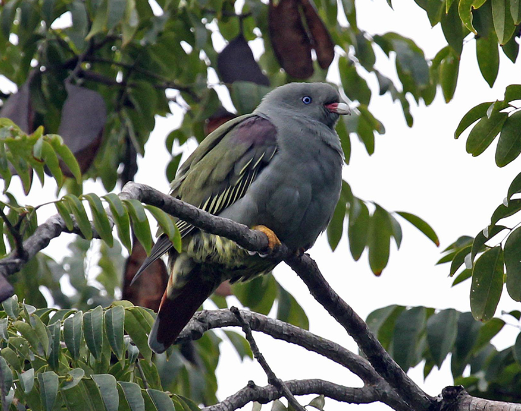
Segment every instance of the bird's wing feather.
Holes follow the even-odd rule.
[[[249,187],[274,156],[277,150],[277,129],[267,118],[256,115],[246,115],[230,121],[219,128],[209,135],[179,169],[178,175],[172,184],[171,195],[206,211],[216,215],[244,196]],[[147,267],[172,247],[168,237],[161,235],[152,250],[151,254],[144,262],[134,277],[133,282],[140,276]],[[194,230],[194,226],[182,220],[176,222],[182,237]]]

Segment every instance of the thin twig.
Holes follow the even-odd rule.
[[[299,411],[305,411],[305,409],[296,399],[283,381],[277,377],[269,365],[260,351],[253,336],[251,329],[248,323],[243,319],[239,310],[237,307],[231,307],[230,310],[236,317],[239,322],[247,340],[250,346],[255,359],[257,360],[265,372],[268,378],[268,383],[276,387],[284,396],[288,401],[289,404]]]

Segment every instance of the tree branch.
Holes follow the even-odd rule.
[[[295,398],[289,389],[283,381],[277,377],[269,365],[260,351],[253,336],[251,329],[246,321],[242,318],[240,310],[234,306],[229,309],[233,313],[240,325],[251,348],[253,355],[265,372],[267,376],[269,384],[273,385],[288,400],[288,404],[298,411],[305,411],[305,409]]]
[[[396,410],[410,410],[410,408],[395,392],[383,378],[379,375],[365,358],[355,354],[336,343],[293,325],[247,310],[240,310],[241,316],[253,331],[261,332],[274,338],[300,346],[311,352],[314,352],[348,369],[360,378],[365,385],[377,387],[380,393],[381,401]],[[199,339],[207,331],[211,329],[233,326],[241,326],[237,318],[227,309],[219,310],[204,310],[196,313],[177,339],[175,343]]]
[[[376,388],[368,386],[361,388],[357,388],[347,387],[318,379],[311,379],[307,380],[294,380],[286,381],[285,384],[294,395],[304,395],[313,394],[322,395],[343,402],[357,404],[365,404],[375,402],[380,400],[379,394]],[[256,386],[252,381],[247,386],[218,404],[203,408],[201,411],[232,411],[242,407],[251,402],[256,401],[264,404],[283,397],[277,388],[271,385],[260,387]]]

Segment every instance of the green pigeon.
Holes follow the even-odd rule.
[[[311,247],[319,235],[328,225],[340,195],[342,176],[343,154],[339,138],[334,129],[340,114],[350,114],[347,104],[341,102],[337,89],[326,83],[291,83],[275,89],[266,95],[253,113],[230,120],[208,135],[188,159],[183,163],[171,185],[171,195],[213,214],[230,219],[267,233],[271,249],[281,241],[292,251],[301,252]],[[224,280],[242,281],[271,271],[277,263],[243,249],[231,240],[207,233],[179,219],[177,224],[182,237],[182,253],[177,253],[166,235],[161,235],[137,274],[136,279],[148,265],[167,252],[170,277],[153,327],[149,336],[149,346],[157,353],[164,352],[174,341],[196,311]]]

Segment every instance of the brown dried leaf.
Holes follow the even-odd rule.
[[[280,0],[276,6],[273,0],[270,0],[268,14],[269,32],[270,38],[274,52],[282,68],[291,76],[301,79],[305,79],[311,77],[313,73],[313,63],[311,55],[311,41],[304,27],[299,9],[299,0]]]
[[[61,122],[59,127],[58,134],[62,136],[65,143],[75,156],[79,164],[82,174],[89,168],[93,161],[101,144],[103,129],[107,118],[105,102],[98,92],[71,84],[66,84],[66,88],[68,95],[63,106],[61,116]],[[62,168],[65,175],[72,177],[72,175],[66,166],[62,162]]]
[[[334,43],[327,28],[317,12],[312,0],[300,0],[311,38],[312,46],[315,50],[317,55],[317,61],[322,69],[327,69],[333,61],[335,53],[334,50]]]
[[[219,126],[236,117],[236,115],[229,112],[223,107],[221,105],[205,122],[204,127],[205,137],[209,134],[219,127]]]
[[[218,71],[224,83],[232,83],[236,81],[247,81],[262,85],[269,86],[269,79],[262,72],[258,64],[255,60],[252,52],[246,40],[241,33],[236,38],[229,42],[219,55],[217,61]]]
[[[29,80],[15,93],[10,95],[8,99],[4,103],[0,112],[0,117],[8,118],[20,127],[21,130],[28,134],[33,132],[33,126],[34,112],[32,109],[30,102]]]
[[[160,302],[168,281],[168,273],[165,264],[162,259],[158,259],[148,267],[146,272],[130,287],[130,284],[136,273],[143,263],[147,256],[145,250],[139,242],[134,236],[132,253],[128,258],[125,265],[122,292],[122,299],[129,301],[136,305],[152,309],[157,312]]]

